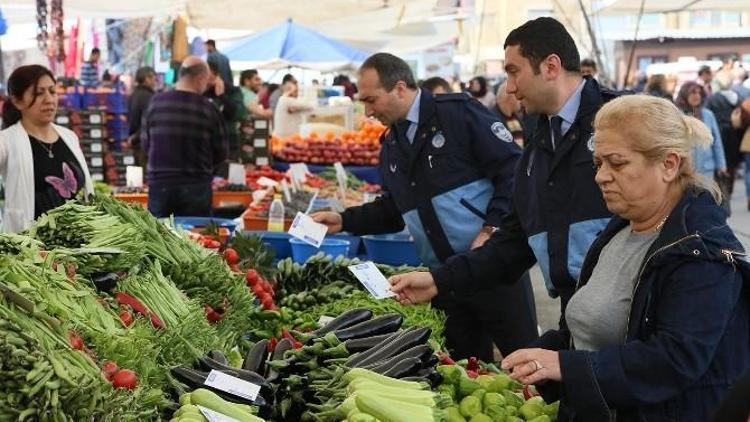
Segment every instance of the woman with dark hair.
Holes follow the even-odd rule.
[[[35,218],[73,198],[82,190],[87,194],[93,193],[93,185],[77,136],[70,130],[53,123],[58,105],[55,76],[47,68],[37,65],[20,66],[10,75],[7,86],[9,98],[3,109],[3,129],[0,133],[0,173],[3,178],[6,196],[3,218],[3,232],[19,232],[29,227]]]
[[[702,86],[695,82],[686,82],[680,89],[677,97],[675,103],[682,112],[695,118],[703,122],[710,130],[712,137],[712,141],[710,147],[706,148],[696,147],[693,151],[694,164],[697,172],[711,180],[718,176],[724,176],[727,172],[727,168],[721,136],[718,124],[713,112],[703,107],[706,95],[705,90]]]
[[[472,97],[476,99],[486,107],[490,109],[494,108],[496,103],[495,96],[488,87],[488,82],[486,78],[482,76],[477,76],[470,81],[468,90]]]

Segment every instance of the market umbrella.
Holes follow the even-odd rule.
[[[224,53],[232,62],[241,62],[249,67],[272,68],[282,68],[292,66],[323,71],[331,71],[354,67],[360,64],[367,58],[368,54],[362,51],[330,38],[303,26],[296,24],[290,18],[285,23],[250,36],[225,49]]]

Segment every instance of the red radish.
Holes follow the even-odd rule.
[[[125,327],[129,327],[133,322],[133,316],[130,312],[126,310],[123,310],[119,312],[119,317],[121,321]]]
[[[224,258],[226,262],[230,265],[238,264],[239,260],[239,254],[232,248],[226,248],[223,253]]]
[[[132,371],[127,369],[121,369],[116,372],[112,378],[112,383],[115,388],[123,388],[133,390],[138,386],[138,382],[136,374]]]
[[[105,375],[105,377],[109,380],[111,380],[114,375],[118,372],[119,368],[117,364],[115,362],[111,361],[106,361],[102,367],[102,371]]]
[[[265,310],[270,310],[274,305],[274,303],[272,299],[268,296],[267,296],[262,299],[261,300],[262,305]]]
[[[241,271],[241,270],[238,264],[231,264],[230,266],[230,270],[235,273],[240,273]]]
[[[257,281],[261,278],[260,277],[258,273],[255,269],[248,269],[246,273],[246,279],[248,282]]]
[[[222,314],[218,312],[209,305],[205,305],[204,307],[204,311],[207,318],[211,323],[216,323],[222,320],[223,319],[223,315]]]
[[[71,330],[68,334],[69,345],[74,349],[77,350],[83,350],[85,346],[83,340],[78,334]]]
[[[269,340],[268,347],[268,353],[272,353],[275,349],[277,344],[278,344],[278,339],[274,337],[273,337]]]

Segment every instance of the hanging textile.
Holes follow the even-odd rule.
[[[41,51],[45,53],[47,52],[48,33],[47,21],[48,15],[48,11],[47,4],[46,0],[36,0],[37,18],[37,39],[38,47]]]
[[[174,28],[172,50],[172,61],[181,62],[189,55],[187,32],[187,21],[183,16],[179,16],[174,22]]]
[[[50,21],[52,29],[53,39],[53,43],[49,46],[49,50],[48,54],[51,59],[54,58],[55,63],[59,65],[64,63],[66,55],[64,42],[65,36],[63,23],[64,19],[63,7],[62,0],[51,0],[50,7]]]
[[[106,38],[108,57],[108,61],[112,67],[120,67],[124,58],[124,47],[123,43],[124,37],[124,26],[126,25],[126,21],[121,19],[105,19],[106,31]]]

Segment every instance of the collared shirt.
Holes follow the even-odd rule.
[[[97,62],[86,61],[82,63],[80,71],[80,77],[79,79],[82,86],[89,87],[95,87],[99,84],[98,67]]]
[[[418,128],[420,111],[421,93],[421,89],[417,89],[416,95],[414,100],[410,108],[406,117],[406,120],[410,122],[410,124],[406,132],[407,139],[412,143],[414,139]]]
[[[574,122],[581,102],[581,94],[586,81],[584,78],[556,115],[549,116],[550,126],[552,117],[558,116],[562,118],[561,131],[563,138]],[[558,140],[552,138],[552,145],[554,146]],[[551,130],[551,134],[555,131]]]

